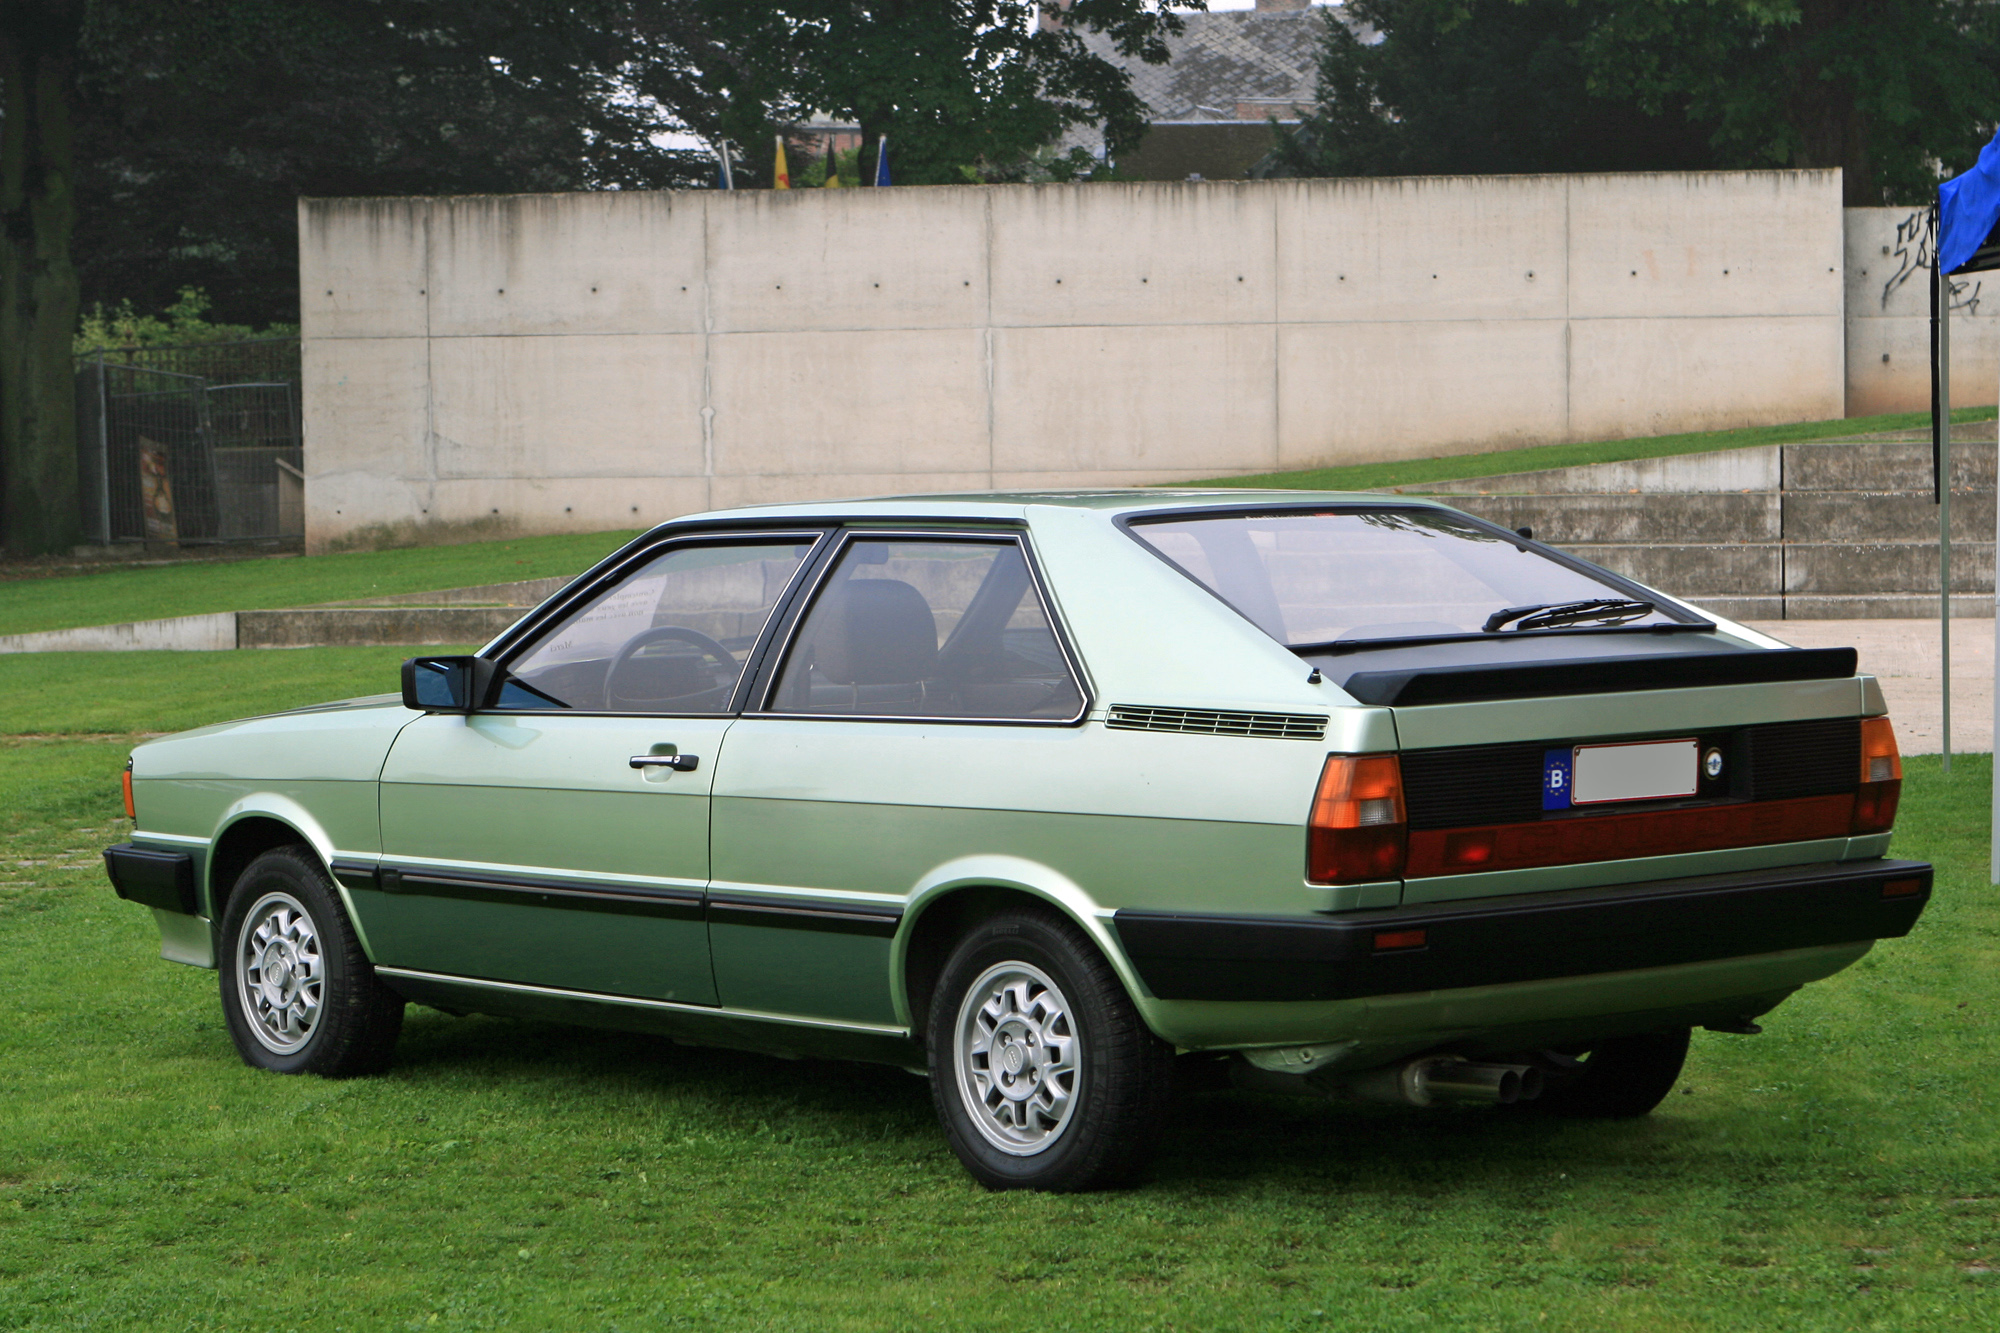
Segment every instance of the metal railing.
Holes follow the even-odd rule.
[[[303,469],[299,342],[293,339],[103,350],[77,360],[81,516],[87,539],[100,544],[144,542],[178,545],[242,542],[291,543],[303,538]]]

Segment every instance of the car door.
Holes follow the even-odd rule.
[[[503,655],[504,682],[497,706],[468,715],[429,714],[403,729],[387,758],[380,786],[383,862],[366,927],[380,963],[408,969],[571,990],[704,1004],[716,1002],[703,911],[709,868],[709,794],[721,745],[766,625],[820,536],[816,532],[688,537],[640,552],[549,625]]]
[[[1086,700],[1032,574],[1022,536],[961,533],[850,533],[832,556],[778,668],[765,670],[767,700],[736,723],[718,776],[711,834],[715,851],[709,906],[710,938],[719,995],[724,1005],[850,1023],[894,1024],[888,952],[914,877],[957,854],[995,850],[1036,833],[1007,794],[1038,774],[1061,771]]]

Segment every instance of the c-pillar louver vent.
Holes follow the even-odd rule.
[[[1327,716],[1130,705],[1110,705],[1105,725],[1109,728],[1148,731],[1317,741],[1324,738]]]

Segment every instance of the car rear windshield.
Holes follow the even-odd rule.
[[[1145,543],[1281,642],[1294,647],[1361,641],[1543,629],[1675,623],[1688,618],[1635,603],[1633,592],[1567,566],[1514,538],[1449,513],[1430,509],[1386,508],[1329,512],[1238,513],[1133,521],[1131,528]]]

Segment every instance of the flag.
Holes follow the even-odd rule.
[[[873,184],[879,187],[891,185],[890,171],[886,153],[887,137],[885,133],[878,141],[878,151]]]
[[[1972,170],[1939,185],[1937,252],[1940,272],[1950,273],[1964,266],[1984,244],[2000,220],[2000,131],[1982,151]]]
[[[730,159],[730,146],[727,140],[722,140],[715,151],[718,164],[718,173],[717,188],[725,190],[733,189],[733,174]]]
[[[774,136],[775,142],[774,189],[791,189],[791,183],[783,135]]]
[[[824,188],[843,188],[838,172],[837,155],[834,135],[828,134]]]

